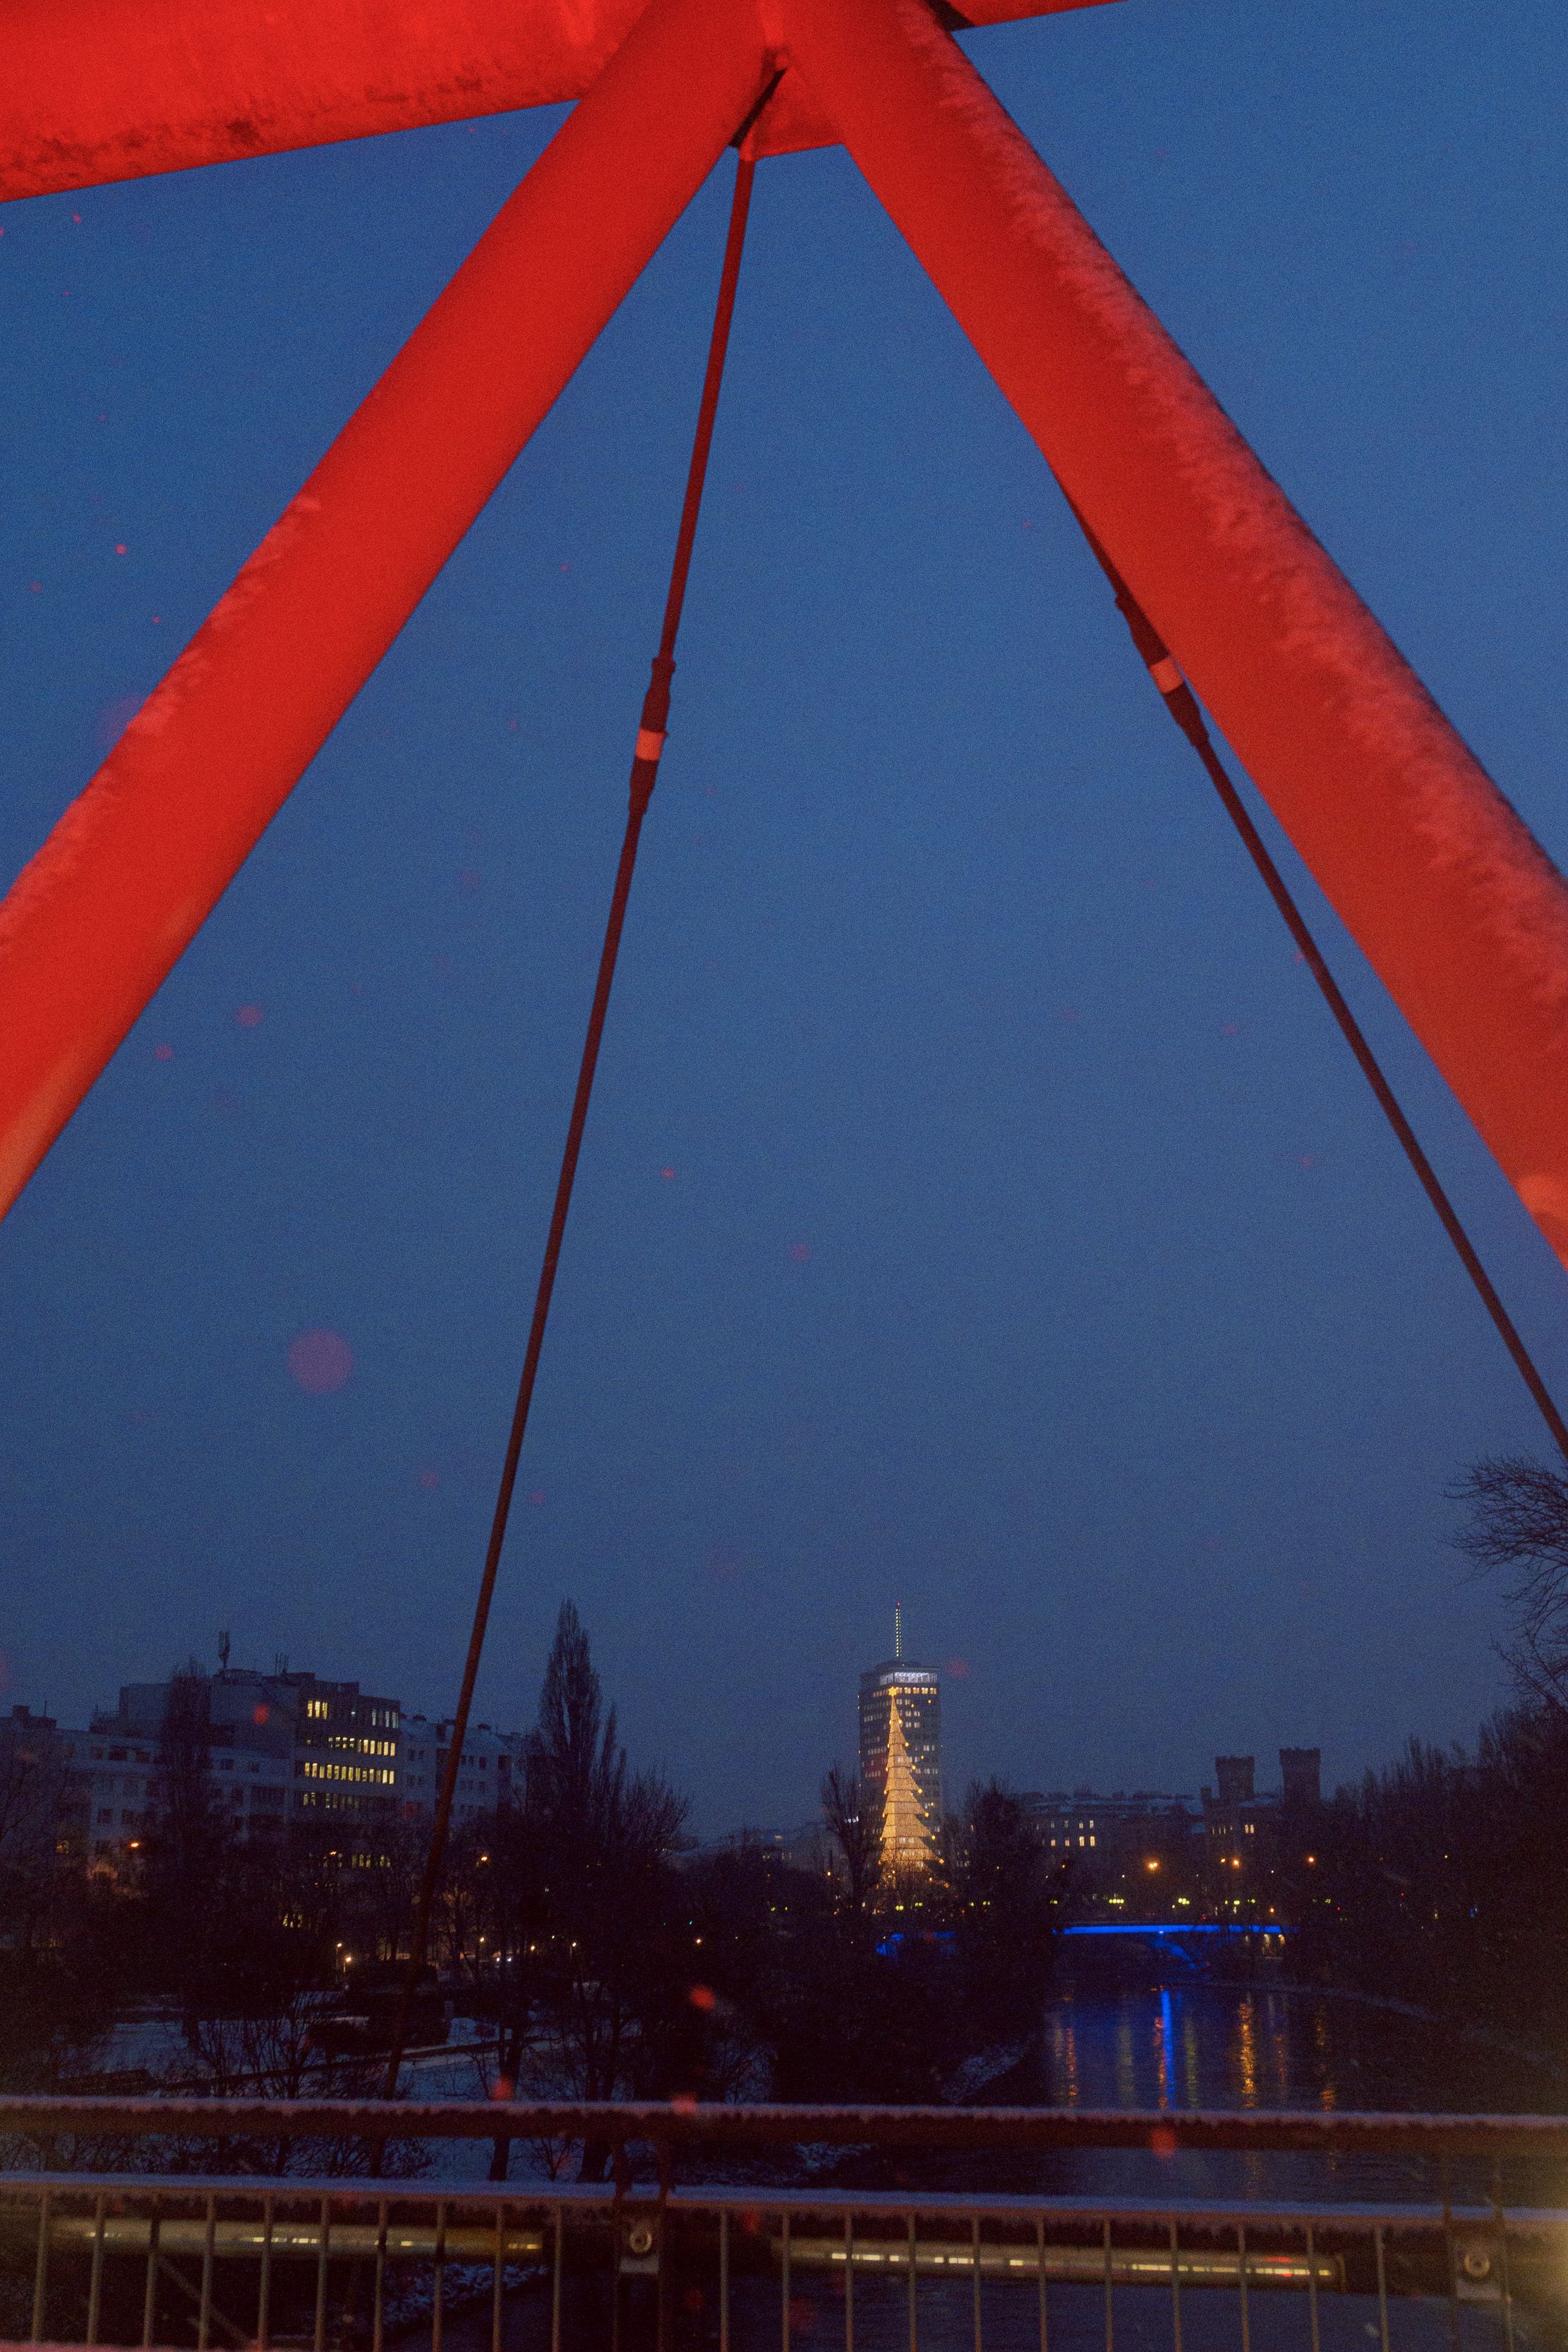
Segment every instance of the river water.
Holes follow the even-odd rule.
[[[1228,1986],[1199,1980],[1175,1986],[1073,1988],[1047,2001],[1038,2035],[1029,2049],[996,2053],[987,2078],[969,2086],[971,2103],[1092,2109],[1270,2109],[1540,2112],[1568,2110],[1568,2094],[1559,2073],[1427,2020],[1347,1998],[1274,1985]],[[1245,2310],[1234,2291],[1184,2291],[1178,2336],[1168,2287],[1118,2288],[1109,2299],[1098,2285],[1051,2284],[1045,2352],[1550,2352],[1568,2336],[1568,2304],[1515,2303],[1508,2326],[1497,2302],[1452,2303],[1439,2295],[1392,2294],[1384,2312],[1371,2292],[1321,2293],[1314,2316],[1305,2292],[1253,2289]],[[1173,2154],[1132,2150],[933,2160],[823,2151],[816,2179],[837,2188],[1073,2196],[1132,2204],[1218,2199],[1266,2205],[1426,2202],[1442,2196],[1436,2167],[1384,2158]],[[906,2284],[894,2277],[856,2279],[850,2331],[842,2277],[795,2273],[790,2298],[790,2352],[908,2352],[910,2338]],[[1026,2284],[986,2283],[977,2304],[969,2280],[921,2283],[917,2336],[925,2352],[1042,2352],[1037,2291]],[[781,2289],[775,2279],[736,2278],[728,2335],[733,2352],[773,2352],[782,2342]],[[544,2352],[548,2338],[541,2293],[509,2298],[506,2352]],[[711,2286],[679,2315],[672,2336],[683,2352],[711,2352],[718,2340]],[[1549,2179],[1504,2179],[1506,2201],[1568,2205],[1568,2181]],[[1456,2203],[1488,2202],[1493,2186],[1479,2166],[1456,2165],[1450,2187]],[[573,2315],[609,2341],[607,2291],[596,2288]],[[469,2331],[458,2324],[452,2347],[468,2352]],[[482,2326],[473,2325],[471,2352],[480,2352]]]

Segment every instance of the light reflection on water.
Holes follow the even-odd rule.
[[[1035,2049],[985,2089],[984,2103],[1106,2109],[1392,2110],[1408,2112],[1559,2112],[1568,2105],[1568,2086],[1557,2072],[1456,2034],[1450,2026],[1337,1995],[1271,1986],[1198,1983],[1066,1992],[1047,2003]],[[1053,2154],[1027,2160],[1028,2183],[1015,2171],[1013,2184],[1060,2193],[1093,2192],[1112,2196],[1352,2198],[1441,2194],[1435,2168],[1390,2158],[1181,2154],[1164,2158],[1135,2150]],[[1567,2201],[1568,2182],[1543,2179],[1538,2167],[1534,2181],[1504,2183],[1510,2196],[1526,2187],[1544,2201]],[[1454,2194],[1486,2197],[1489,2186],[1478,2165],[1455,2168]]]
[[[1326,1994],[1200,1983],[1065,1993],[1047,2004],[1034,2047],[985,2085],[979,2103],[1071,2107],[1546,2112],[1568,2106],[1561,2078],[1431,2022]],[[1249,2199],[1329,2202],[1436,2198],[1442,2192],[1435,2168],[1379,2157],[1194,2155],[1110,2150],[962,2159],[825,2155],[818,2179],[836,2187],[1079,2194],[1105,2200]],[[1040,2352],[1038,2310],[1032,2288],[984,2284],[978,2337],[971,2284],[926,2279],[919,2288],[919,2347],[934,2352]],[[1506,2352],[1496,2308],[1394,2296],[1388,2306],[1388,2352]],[[798,2272],[791,2286],[789,2341],[794,2352],[835,2352],[847,2342],[843,2280]],[[902,2282],[856,2277],[854,2352],[908,2352],[910,2315]],[[1308,2297],[1296,2292],[1257,2290],[1248,2298],[1247,2352],[1312,2352]],[[1167,2291],[1120,2288],[1113,2296],[1111,2352],[1176,2352]],[[1048,2352],[1108,2352],[1105,2300],[1100,2289],[1062,2284],[1050,2288]],[[1188,2289],[1182,2297],[1181,2352],[1244,2352],[1238,2300],[1233,2293]],[[775,2352],[783,2338],[778,2280],[736,2276],[729,2336],[733,2352]],[[1324,2294],[1317,2301],[1320,2352],[1382,2352],[1375,2297]],[[688,2288],[671,2318],[672,2352],[715,2352],[718,2323],[711,2279]],[[543,2294],[509,2297],[504,2352],[543,2352],[549,2339]],[[609,2344],[609,2305],[581,2281],[584,2300],[565,2342]],[[1504,2179],[1508,2200],[1568,2205],[1568,2180]],[[1562,2341],[1563,2329],[1516,2305],[1513,2336],[1519,2352]],[[454,2318],[448,2352],[484,2352],[489,2323]],[[1479,2166],[1454,2167],[1455,2200],[1486,2200],[1489,2186]],[[651,2352],[655,2337],[627,2313],[622,2352]]]

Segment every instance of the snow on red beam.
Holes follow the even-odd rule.
[[[279,809],[298,779],[769,84],[773,71],[754,16],[732,0],[653,0],[208,618],[0,904],[0,1213],[11,1202]]]
[[[1568,2157],[1568,2117],[1288,2111],[1080,2110],[803,2105],[733,2105],[681,2099],[661,2102],[547,2103],[73,2097],[0,2097],[0,2131],[42,2143],[69,2135],[218,2137],[241,2137],[492,2139],[499,2136],[606,2142],[872,2145],[969,2149],[1077,2147],[1206,2150],[1321,2151],[1349,2149],[1421,2156],[1478,2155],[1561,2160]]]
[[[1568,885],[959,47],[919,0],[774,0],[794,69],[822,107],[1060,482],[1560,1257],[1568,1265]]]
[[[17,198],[576,99],[585,91],[642,12],[647,0],[529,0],[511,7],[492,0],[439,0],[425,7],[390,7],[365,0],[12,0],[5,14],[4,72],[0,72],[0,198]],[[836,132],[782,90],[758,152],[833,142]],[[992,24],[1104,2],[1100,0],[965,0],[963,14],[944,6],[943,18],[955,26]]]

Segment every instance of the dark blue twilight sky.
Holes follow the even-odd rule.
[[[1498,1694],[1496,1597],[1463,1581],[1443,1486],[1479,1452],[1542,1444],[1533,1412],[1195,766],[1163,715],[1040,461],[841,151],[763,167],[685,636],[672,740],[648,830],[480,1698],[487,1718],[526,1721],[557,1601],[577,1599],[632,1746],[692,1790],[700,1826],[803,1818],[825,1763],[851,1748],[855,1672],[888,1649],[892,1600],[947,1681],[950,1777],[1194,1788],[1215,1749],[1321,1741],[1334,1780],[1418,1734],[1466,1738]],[[667,564],[728,199],[726,159],[0,1232],[1,1629],[9,1696],[72,1716],[232,1629],[237,1659],[314,1665],[433,1709],[451,1706],[624,805],[625,772]],[[973,37],[973,57],[1551,851],[1563,860],[1564,19],[1552,2],[1130,0]],[[8,877],[38,843],[553,129],[531,114],[11,206],[3,216],[2,857]],[[1308,892],[1338,968],[1559,1394],[1568,1390],[1565,1279],[1353,950]],[[289,1378],[290,1342],[324,1328],[353,1351],[347,1386],[312,1395]]]

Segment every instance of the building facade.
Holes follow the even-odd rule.
[[[1279,1752],[1281,1785],[1278,1791],[1258,1791],[1253,1756],[1215,1758],[1215,1785],[1202,1790],[1202,1800],[1208,1899],[1217,1913],[1238,1915],[1266,1911],[1277,1866],[1280,1829],[1313,1811],[1321,1801],[1321,1751],[1316,1748],[1281,1748]]]
[[[859,1777],[881,1807],[883,1867],[895,1874],[928,1871],[937,1860],[942,1816],[940,1677],[937,1673],[903,1658],[901,1605],[895,1610],[894,1657],[861,1674],[858,1696]]]
[[[399,1811],[400,1703],[392,1698],[363,1693],[357,1681],[326,1681],[312,1675],[286,1673],[278,1678],[283,1704],[293,1706],[293,1811],[299,1817],[344,1817],[355,1826],[391,1822]]]
[[[208,1784],[222,1813],[240,1841],[279,1836],[292,1828],[343,1831],[354,1850],[374,1843],[375,1829],[397,1817],[400,1706],[397,1701],[363,1693],[357,1682],[337,1682],[290,1670],[280,1657],[271,1674],[227,1665],[201,1678]],[[116,1710],[95,1712],[87,1729],[59,1732],[83,1856],[92,1867],[115,1869],[134,1862],[156,1801],[160,1750],[171,1681],[121,1685]]]
[[[521,1798],[525,1735],[498,1732],[490,1725],[470,1724],[464,1741],[453,1801],[453,1820],[459,1822],[481,1817],[513,1797]],[[446,1768],[454,1724],[452,1717],[433,1722],[420,1714],[403,1719],[398,1811],[405,1821],[432,1817],[442,1774]]]

